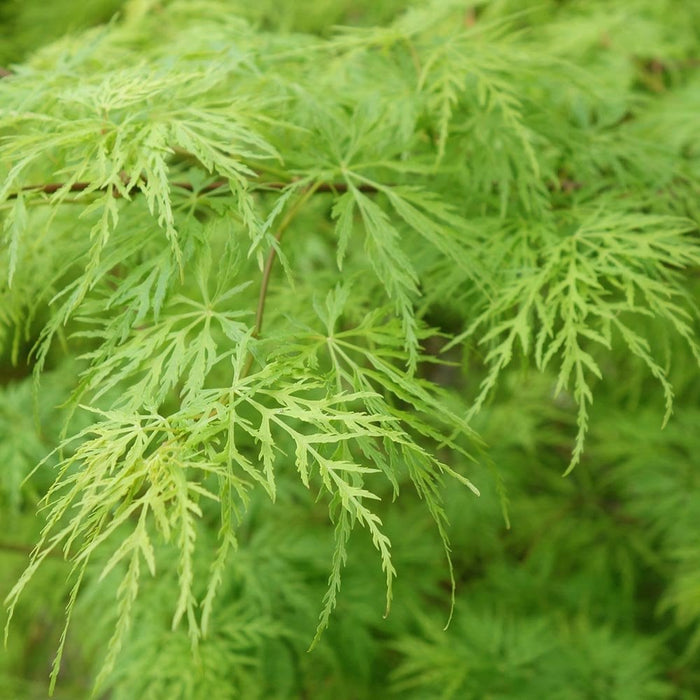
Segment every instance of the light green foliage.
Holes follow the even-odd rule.
[[[112,698],[371,698],[394,693],[417,698],[689,698],[700,689],[700,546],[698,542],[697,343],[700,8],[682,0],[620,2],[266,2],[132,0],[84,4],[49,36],[37,2],[5,4],[0,56],[12,70],[0,80],[0,524],[13,535],[0,544],[9,647],[0,669],[0,695],[35,697],[47,670],[11,670],[43,637],[56,653],[49,687],[75,698],[106,691]]]

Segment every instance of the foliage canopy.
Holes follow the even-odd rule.
[[[51,691],[62,663],[68,668],[64,697],[109,691],[109,698],[374,697],[388,687],[406,697],[603,698],[693,697],[699,691],[700,595],[697,290],[700,159],[700,6],[688,0],[587,2],[334,2],[300,3],[138,0],[82,2],[79,15],[63,0],[61,36],[48,37],[36,3],[5,3],[0,55],[8,63],[0,83],[0,457],[0,524],[13,535],[0,553],[11,631],[1,693],[32,698],[42,673],[9,671],[52,626],[41,617],[65,604],[67,625],[55,635]],[[34,542],[26,569],[16,560],[19,541]]]

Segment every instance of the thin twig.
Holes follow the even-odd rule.
[[[268,254],[262,276],[261,285],[256,312],[256,318],[253,333],[253,337],[258,337],[262,327],[264,313],[267,293],[271,272],[276,258],[276,245],[273,244]],[[275,236],[276,244],[279,244],[284,229],[280,229]]]
[[[314,193],[319,192],[324,183],[315,183],[306,190],[290,209],[281,223],[275,236],[275,244],[271,247],[264,267],[256,312],[255,326],[252,334],[253,338],[259,337],[262,327],[270,277],[277,254],[277,248],[284,232],[289,226],[300,209]],[[250,352],[241,376],[246,376],[250,370],[253,362],[253,356]]]

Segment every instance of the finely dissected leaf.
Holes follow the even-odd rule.
[[[700,263],[700,248],[688,234],[693,229],[691,222],[658,216],[604,215],[595,211],[565,235],[554,236],[550,233],[543,239],[539,268],[506,281],[499,295],[453,343],[474,335],[485,326],[490,325],[478,341],[490,347],[486,359],[489,371],[482,383],[480,393],[470,413],[475,414],[482,406],[502,370],[511,362],[518,343],[524,356],[534,355],[537,366],[543,369],[557,357],[559,361],[556,394],[572,386],[572,395],[578,407],[578,430],[569,470],[580,460],[588,425],[588,405],[592,404],[591,376],[602,379],[602,371],[592,352],[596,345],[610,350],[613,339],[621,341],[631,353],[639,358],[662,386],[666,405],[665,423],[670,415],[673,394],[666,370],[655,358],[649,342],[634,330],[634,319],[652,314],[662,320],[685,340],[694,356],[700,358],[700,350],[687,319],[691,318],[691,308],[678,280],[678,269]]]
[[[20,195],[16,199],[5,221],[6,236],[9,242],[8,249],[9,254],[7,283],[8,287],[11,287],[17,264],[17,258],[21,236],[27,225],[27,212],[23,197]]]

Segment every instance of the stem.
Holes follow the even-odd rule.
[[[277,245],[273,245],[268,254],[263,272],[257,306],[255,324],[252,337],[257,338],[261,334],[269,282],[271,274],[277,254]],[[289,210],[281,223],[275,236],[275,243],[279,244],[283,234],[301,208],[311,197],[315,192],[320,191],[324,184],[318,182],[305,190]],[[253,355],[249,351],[247,360],[242,373],[243,378],[249,373],[253,362]]]
[[[270,276],[276,257],[276,247],[273,245],[268,254],[264,268],[256,312],[256,319],[253,333],[253,337],[258,337],[262,327],[266,298]],[[279,244],[283,232],[281,228],[275,236],[276,243]]]

